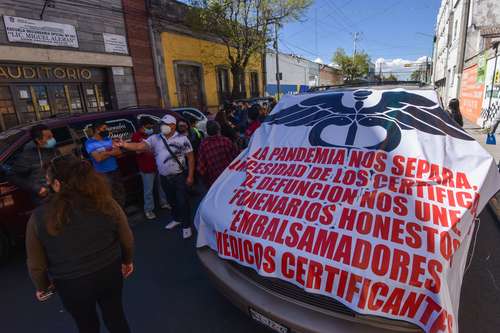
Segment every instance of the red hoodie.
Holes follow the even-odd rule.
[[[251,122],[245,132],[245,136],[248,138],[250,138],[257,129],[261,126],[261,122],[258,120],[254,120],[252,123]]]
[[[153,153],[149,152],[145,152],[137,153],[136,158],[137,164],[140,172],[145,173],[153,173],[157,171],[155,159]],[[131,142],[141,142],[149,137],[144,133],[137,131],[132,135]]]

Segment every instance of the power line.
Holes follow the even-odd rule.
[[[347,24],[347,26],[351,26],[356,29],[357,29],[357,27],[355,23],[343,12],[341,8],[337,6],[334,2],[334,0],[328,0],[328,4],[335,10],[336,10]]]
[[[318,21],[324,28],[324,29],[337,36],[345,39],[348,36],[342,35],[344,34],[340,35],[338,33],[338,31],[336,31],[332,30],[331,26],[327,23],[321,20],[318,20]],[[343,30],[344,31],[348,32],[349,31]]]
[[[353,2],[353,0],[348,0],[348,1],[340,6],[340,8],[344,8],[348,6],[349,4]]]
[[[389,11],[395,7],[396,7],[402,4],[403,3],[402,0],[397,0],[390,5],[391,6],[386,7],[380,11],[373,14],[371,14],[363,18],[356,22],[354,23],[358,24],[362,22],[366,21],[376,16],[377,17],[381,17]]]
[[[317,8],[315,11],[315,52],[318,53],[318,25],[317,12]]]
[[[330,23],[336,23],[339,30],[341,30],[345,31],[349,33],[352,33],[352,30],[349,23],[346,23],[345,19],[343,18],[339,15],[334,15],[334,13],[325,12],[327,16],[328,16],[334,20]],[[334,11],[336,13],[335,7],[332,6],[330,2],[327,2],[327,3]]]
[[[291,46],[294,48],[298,49],[313,56],[318,56],[318,54],[316,54],[313,52],[309,50],[305,49],[287,41],[285,41],[281,38],[280,37],[280,42],[284,44],[284,45]]]
[[[336,35],[340,31],[348,33],[352,33],[352,31],[347,24],[340,20],[337,16],[330,12],[322,11],[325,7],[332,7],[330,3],[328,1],[322,6],[315,10],[315,25],[318,23],[322,24],[324,28],[325,28]],[[296,37],[295,36],[304,32],[310,32],[311,28],[306,26],[306,27],[295,31],[291,33],[288,38]],[[327,23],[318,18],[317,11],[319,11],[324,14],[332,20]],[[338,30],[338,31],[331,30],[332,28]],[[353,1],[348,1],[347,5],[348,4]]]
[[[364,48],[364,50],[371,52],[385,51],[390,50],[404,50],[409,48],[407,47],[388,47],[384,48],[374,48],[376,49],[370,48]],[[429,48],[425,47],[421,46],[423,47],[411,48],[414,50],[423,50],[427,51],[428,49]]]
[[[353,38],[354,45],[353,54],[356,55],[357,49],[357,42],[360,41],[362,32],[356,32],[352,34]]]

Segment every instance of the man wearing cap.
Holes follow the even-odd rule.
[[[166,115],[161,119],[160,134],[152,135],[142,142],[136,143],[120,141],[117,145],[128,150],[137,151],[151,150],[154,154],[156,163],[161,179],[161,183],[168,200],[172,207],[173,220],[164,227],[170,230],[179,225],[183,225],[183,236],[185,239],[191,237],[192,233],[190,225],[191,218],[188,194],[188,187],[192,186],[194,181],[194,156],[193,149],[187,137],[179,134],[176,130],[177,119],[171,115]]]

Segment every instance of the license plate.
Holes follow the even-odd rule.
[[[251,308],[249,308],[249,310],[251,318],[277,332],[282,333],[288,333],[289,329],[286,327],[280,324],[256,311]]]

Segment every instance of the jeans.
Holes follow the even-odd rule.
[[[115,170],[117,171],[112,171],[104,174],[107,178],[110,184],[113,198],[123,209],[125,207],[126,197],[125,189],[124,187],[122,178],[119,170]]]
[[[79,333],[100,333],[100,325],[95,305],[99,305],[104,323],[110,333],[130,333],[130,329],[123,310],[122,301],[122,297],[123,279],[121,271],[121,261],[117,261],[96,272],[76,279],[60,280],[55,281],[57,292],[61,299],[64,307],[71,315],[76,323]]]
[[[186,175],[182,173],[181,174],[170,176],[161,176],[161,183],[164,191],[167,197],[169,203],[172,207],[172,214],[173,220],[181,223],[184,229],[190,227],[191,223],[190,205],[189,201],[188,188],[186,184]]]
[[[160,205],[167,203],[166,193],[164,192],[160,183],[160,176],[156,173],[146,173],[140,172],[143,184],[144,206],[144,212],[151,212],[154,210],[155,206],[154,192],[155,182],[158,189],[159,201]]]

